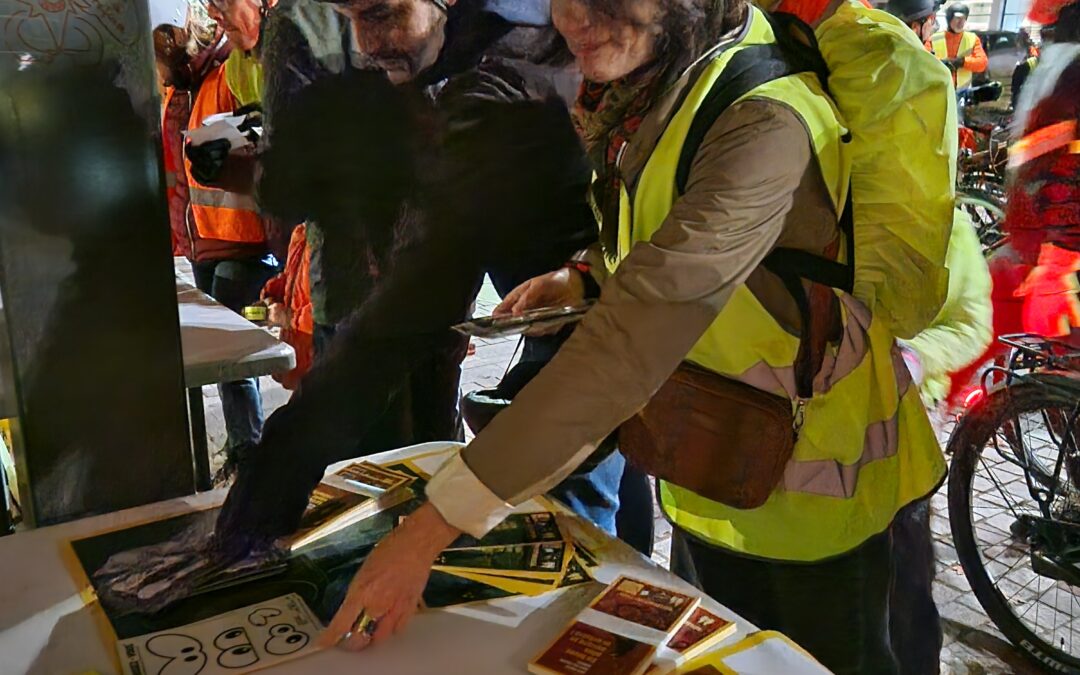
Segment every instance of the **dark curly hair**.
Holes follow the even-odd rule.
[[[744,22],[748,6],[748,0],[658,0],[662,15],[656,53],[661,59],[677,63],[687,63],[695,59],[717,41],[719,37]],[[590,9],[617,20],[637,23],[630,10],[639,0],[579,0]]]
[[[168,71],[173,84],[181,89],[188,89],[191,85],[190,65],[192,58],[189,33],[184,29],[170,24],[161,24],[154,28],[152,34],[155,57]]]

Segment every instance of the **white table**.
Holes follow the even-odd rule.
[[[174,258],[185,383],[190,388],[287,371],[296,366],[295,353],[291,346],[280,341],[266,330],[248,321],[196,288],[190,262],[183,257]]]
[[[207,490],[211,487],[209,459],[201,386],[284,372],[295,367],[295,353],[292,347],[225,307],[196,288],[191,264],[186,258],[178,257],[174,259],[177,283],[177,292],[185,383],[187,387],[197,490]]]
[[[0,672],[4,675],[54,675],[95,671],[104,674],[117,672],[113,648],[106,640],[61,556],[68,540],[152,519],[173,516],[222,502],[224,492],[215,491],[0,538],[0,567],[6,574],[0,589]],[[335,650],[316,653],[265,672],[323,675],[348,672],[381,675],[493,675],[526,673],[526,663],[550,642],[601,588],[596,583],[526,599],[510,598],[477,605],[421,612],[402,635],[357,655]],[[722,651],[737,651],[723,661],[734,672],[767,675],[819,675],[827,671],[779,636],[761,641],[764,634],[750,635],[756,628],[707,597],[703,603],[715,613],[738,622],[738,632],[717,647]],[[573,535],[595,551],[603,564],[592,571],[597,580],[607,583],[624,574],[697,594],[696,590],[628,547],[575,517],[568,521]],[[431,472],[460,446],[438,442],[394,451],[368,458],[380,463],[413,457],[421,468]],[[526,503],[521,510],[537,510],[537,505]]]

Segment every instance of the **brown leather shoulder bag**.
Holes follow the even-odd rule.
[[[689,362],[684,362],[649,402],[646,407],[619,427],[619,447],[628,460],[645,472],[695,492],[702,496],[743,510],[762,506],[779,483],[792,455],[797,434],[795,403],[788,397],[775,395],[723,376]],[[814,376],[820,368],[827,342],[839,331],[839,309],[837,296],[829,287],[813,284],[808,295],[809,312],[803,312],[803,332],[795,365],[796,383],[800,401],[812,397]]]

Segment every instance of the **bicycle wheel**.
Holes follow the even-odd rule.
[[[1044,515],[1035,499],[1030,495],[1022,457],[1038,457],[1040,466],[1028,468],[1033,473],[1057,467],[1059,452],[1075,452],[1075,445],[1076,411],[1080,401],[1080,383],[1067,377],[1038,376],[1043,381],[1030,381],[995,392],[960,421],[949,442],[952,459],[948,492],[950,524],[959,560],[979,602],[1002,633],[1031,658],[1057,672],[1080,673],[1080,640],[1074,640],[1073,634],[1080,630],[1080,587],[1037,573],[1032,566],[1031,548],[1020,517]],[[1053,486],[1061,493],[1048,505],[1052,519],[1074,523],[1080,510],[1080,496],[1064,461]],[[1016,442],[1025,444],[1018,455]]]
[[[969,216],[975,228],[982,246],[984,255],[988,255],[1003,244],[1006,236],[1001,226],[1005,217],[1004,208],[1000,201],[987,191],[966,190],[957,193],[956,202]]]

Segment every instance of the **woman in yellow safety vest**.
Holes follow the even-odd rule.
[[[761,264],[777,246],[837,260],[849,246],[841,230],[851,171],[846,129],[834,104],[811,72],[792,72],[739,91],[740,74],[775,52],[776,33],[764,13],[739,0],[552,0],[552,16],[585,77],[574,116],[598,174],[592,195],[602,220],[600,245],[560,270],[527,282],[506,297],[499,312],[582,301],[592,285],[603,288],[598,301],[554,359],[466,449],[443,466],[426,487],[429,502],[404,521],[369,557],[322,640],[358,650],[397,631],[415,611],[435,556],[463,531],[481,537],[519,504],[556,484],[618,426],[643,408],[682,362],[791,400],[801,411],[793,454],[763,505],[737,509],[665,480],[658,485],[662,509],[674,525],[679,570],[720,601],[761,627],[783,631],[836,673],[897,673],[898,661],[889,644],[888,593],[896,573],[889,540],[897,512],[931,494],[945,476],[944,460],[889,327],[850,294],[826,289],[824,306],[835,309],[832,335],[807,400],[795,372],[803,317],[794,293]],[[816,284],[805,294],[822,297]]]

